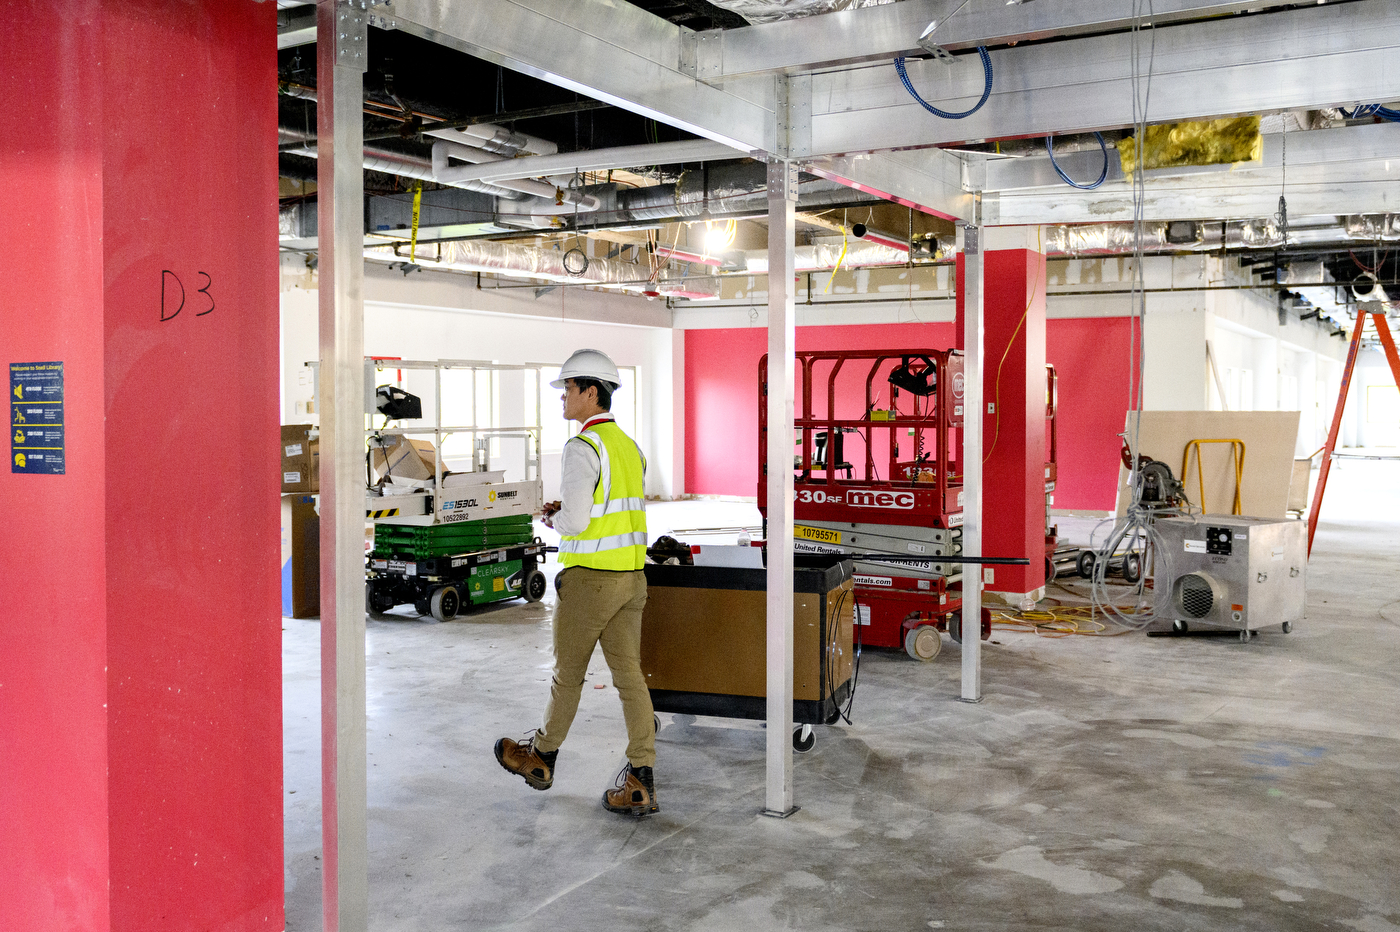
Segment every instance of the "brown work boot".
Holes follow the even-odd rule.
[[[614,789],[606,791],[603,795],[603,806],[610,811],[642,817],[659,811],[654,784],[653,769],[649,767],[633,767],[630,763],[619,773]]]
[[[537,790],[546,790],[552,786],[554,767],[558,752],[540,752],[534,746],[534,734],[525,742],[517,742],[509,738],[502,738],[497,741],[494,748],[496,758],[503,768],[522,777],[528,785]]]

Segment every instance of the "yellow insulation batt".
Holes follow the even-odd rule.
[[[1262,157],[1262,138],[1259,115],[1242,117],[1149,126],[1146,130],[1146,143],[1144,149],[1144,169],[1151,169],[1260,161]],[[1117,143],[1123,172],[1129,175],[1137,168],[1136,137],[1128,137]]]

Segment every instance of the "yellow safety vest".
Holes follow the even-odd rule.
[[[595,487],[590,522],[582,534],[562,537],[559,550],[561,565],[615,571],[634,571],[644,568],[647,539],[644,498],[645,458],[637,444],[612,420],[598,423],[581,432],[575,439],[587,443],[600,458],[600,477]]]

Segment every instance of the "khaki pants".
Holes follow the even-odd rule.
[[[655,766],[655,735],[654,712],[640,662],[641,617],[648,597],[644,571],[614,572],[575,566],[562,570],[557,582],[558,598],[553,624],[555,666],[549,703],[534,746],[545,753],[560,748],[576,714],[587,669],[595,644],[600,644],[622,704],[628,735],[627,758],[634,767]]]

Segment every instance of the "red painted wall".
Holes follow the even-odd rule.
[[[100,14],[95,3],[72,3],[59,13],[50,2],[8,3],[0,39],[0,98],[23,104],[25,128],[0,135],[0,281],[0,362],[7,394],[9,363],[60,360],[65,363],[66,474],[59,476],[22,475],[0,467],[0,511],[5,515],[0,550],[0,819],[0,930],[108,930],[107,770],[105,537],[104,532],[104,345],[102,323],[102,142],[94,127],[101,114],[101,77],[91,65],[101,57],[93,20]]]
[[[109,675],[111,756],[112,910],[114,930],[283,928],[279,473],[271,454],[278,446],[278,286],[275,253],[277,196],[275,11],[272,4],[169,0],[110,3],[104,30],[107,114],[104,163],[107,374]],[[166,269],[178,277],[186,299],[178,314],[163,323],[159,289]]]
[[[1047,360],[1057,367],[1059,403],[1057,420],[1059,477],[1054,495],[1054,508],[1111,511],[1115,506],[1121,442],[1117,435],[1122,432],[1128,405],[1128,375],[1131,339],[1129,318],[1063,318],[1047,321]]]
[[[1058,368],[1060,393],[1059,438],[1059,479],[1055,495],[1055,508],[1110,511],[1114,506],[1118,445],[1127,405],[1128,322],[1126,318],[1053,319],[1046,322],[1046,360]],[[757,486],[757,362],[766,350],[767,333],[762,327],[685,331],[686,493],[755,497]],[[926,343],[936,348],[953,346],[955,334],[952,323],[857,325],[797,328],[797,344],[799,349],[879,348]]]
[[[767,331],[761,327],[686,331],[685,340],[686,493],[754,497],[757,492],[758,439],[757,376],[759,359],[767,352]],[[800,327],[796,331],[797,350],[875,349],[922,346],[938,349],[952,345],[953,325],[947,322]],[[863,400],[864,385],[855,381],[842,385],[848,394],[838,396],[838,408],[844,399],[859,407]]]
[[[25,258],[3,310],[3,362],[60,359],[65,361],[68,473],[57,478],[0,474],[0,505],[25,532],[26,546],[0,548],[2,576],[28,582],[0,611],[0,799],[0,878],[0,928],[101,930],[282,929],[283,924],[278,486],[277,449],[276,78],[275,5],[198,0],[113,0],[55,14],[51,3],[10,6],[4,60],[30,60],[0,75],[11,97],[44,111],[44,133],[8,134],[0,146],[7,193],[3,256]],[[34,139],[43,150],[14,152]]]

